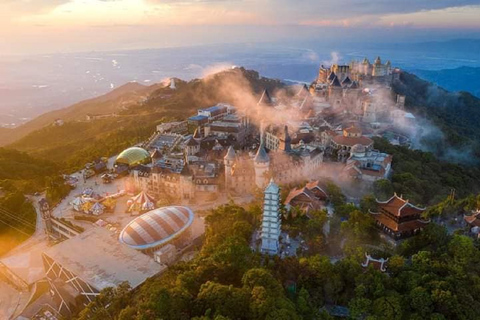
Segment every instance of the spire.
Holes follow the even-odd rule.
[[[348,76],[340,83],[343,85],[348,85],[352,83],[352,82]]]
[[[336,74],[332,71],[329,75],[327,79],[328,81],[332,81],[336,78]]]
[[[268,185],[267,186],[265,190],[265,192],[278,193],[279,189],[279,186],[274,182],[273,178],[271,178]]]
[[[224,160],[228,160],[232,161],[235,160],[235,156],[236,156],[234,148],[231,145],[228,149],[227,153],[224,158]]]
[[[334,87],[341,87],[341,85],[339,81],[337,76],[335,76],[335,78],[331,81],[330,85]]]
[[[286,124],[284,128],[284,132],[283,143],[284,141],[283,151],[288,152],[292,151],[291,150],[291,138],[288,131],[288,127]]]
[[[254,159],[255,163],[268,163],[270,159],[265,149],[263,141],[262,141],[259,147]]]

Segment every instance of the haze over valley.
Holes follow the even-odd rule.
[[[418,71],[419,75],[451,90],[470,90],[472,82],[469,75],[475,67],[480,67],[480,59],[478,54],[480,47],[480,40],[454,40],[432,43],[422,42],[393,44],[385,43],[354,43],[324,44],[317,42],[301,42],[293,40],[291,44],[281,43],[256,43],[215,45],[172,48],[101,52],[92,52],[0,57],[0,93],[2,97],[0,104],[0,127],[15,127],[45,112],[66,107],[74,103],[101,95],[132,81],[145,85],[161,82],[166,79],[172,77],[188,80],[234,65],[256,70],[263,76],[293,82],[302,82],[309,83],[315,79],[317,66],[323,63],[327,65],[333,62],[347,62],[352,59],[361,60],[365,57],[378,55],[391,58],[395,65],[407,71]],[[463,66],[456,74],[455,81],[450,77],[439,78],[436,73],[444,69],[455,69]]]

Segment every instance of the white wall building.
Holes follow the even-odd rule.
[[[275,255],[279,253],[279,239],[281,228],[281,219],[279,210],[280,196],[280,189],[278,185],[276,185],[272,179],[266,188],[264,194],[264,204],[262,222],[261,241],[262,239],[261,248],[261,252]]]

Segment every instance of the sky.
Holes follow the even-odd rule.
[[[462,0],[164,0],[0,0],[0,53],[4,55],[123,49],[130,49],[184,46],[220,43],[249,42],[285,42],[293,38],[303,39],[354,40],[364,36],[368,39],[380,41],[439,40],[450,38],[480,37],[480,0]]]

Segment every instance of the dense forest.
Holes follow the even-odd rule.
[[[393,174],[390,180],[380,180],[375,185],[375,192],[378,197],[384,199],[390,196],[394,191],[403,195],[414,203],[422,205],[431,205],[439,202],[443,200],[454,190],[459,197],[465,197],[471,194],[477,194],[480,190],[480,171],[478,167],[452,163],[440,160],[431,153],[418,150],[412,150],[402,146],[394,146],[389,144],[387,140],[380,138],[374,138],[374,146],[381,151],[393,155],[393,164],[392,162]]]
[[[254,208],[250,209],[230,205],[214,209],[207,218],[208,226],[204,245],[194,260],[171,267],[162,276],[151,279],[136,291],[129,291],[128,285],[102,291],[99,297],[78,315],[78,319],[118,319],[125,320],[148,319],[195,319],[199,320],[216,319],[334,319],[325,311],[332,305],[348,306],[351,318],[361,318],[374,320],[417,319],[476,319],[480,311],[480,276],[480,250],[471,238],[459,235],[448,236],[445,228],[432,224],[420,236],[406,241],[398,249],[383,254],[389,258],[388,274],[371,267],[363,268],[365,248],[359,244],[371,241],[373,221],[367,213],[356,210],[349,212],[349,219],[341,224],[340,232],[348,239],[349,249],[345,258],[335,263],[331,262],[327,256],[308,252],[296,257],[283,259],[261,255],[251,250],[249,245],[254,227],[258,225],[260,211]]]
[[[480,156],[480,146],[478,142],[480,138],[480,133],[477,127],[480,120],[480,99],[465,91],[457,92],[450,92],[432,83],[419,78],[411,73],[402,72],[400,76],[400,80],[394,83],[393,88],[395,92],[406,96],[406,109],[412,112],[418,117],[429,120],[440,129],[440,136],[437,135],[427,136],[423,143],[424,147],[428,148],[438,156],[447,160],[454,160],[470,164],[478,163]]]
[[[51,203],[55,203],[65,196],[69,192],[70,188],[64,184],[63,180],[59,174],[60,168],[54,163],[50,161],[35,158],[25,153],[17,151],[0,148],[0,244],[0,255],[6,252],[28,237],[35,231],[36,221],[36,213],[31,201],[24,195],[45,190],[47,197]]]

